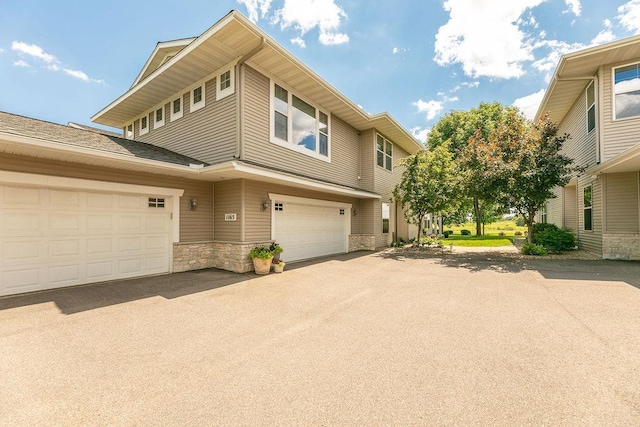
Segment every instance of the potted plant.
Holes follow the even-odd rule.
[[[274,242],[270,245],[269,249],[272,253],[274,258],[274,260],[279,260],[280,256],[280,255],[283,251],[283,248],[275,242]]]
[[[273,258],[273,254],[268,247],[262,246],[257,246],[252,249],[249,253],[249,257],[253,260],[254,269],[256,274],[268,274],[270,271],[271,263]]]
[[[286,264],[285,262],[280,260],[276,263],[273,264],[275,274],[276,273],[282,273],[284,268]]]

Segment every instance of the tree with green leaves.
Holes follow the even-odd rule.
[[[453,111],[444,116],[432,129],[429,135],[428,146],[432,148],[447,145],[452,153],[455,161],[456,173],[461,179],[460,192],[459,197],[469,199],[476,226],[476,235],[483,235],[482,224],[485,210],[495,208],[502,184],[500,159],[495,159],[497,146],[484,146],[492,131],[503,122],[508,113],[517,113],[517,107],[506,107],[499,103],[482,103],[468,111]]]
[[[501,200],[504,204],[514,208],[523,217],[528,229],[528,241],[532,242],[532,230],[536,215],[542,208],[548,200],[556,197],[552,190],[558,186],[562,187],[569,182],[574,172],[582,172],[584,168],[572,166],[572,159],[560,153],[562,148],[569,135],[557,136],[558,126],[550,121],[546,115],[531,125],[523,129],[523,118],[516,115],[509,115],[503,125],[496,129],[490,139],[497,141],[501,145],[502,159],[507,168],[506,174],[507,178],[504,187]]]
[[[445,212],[451,208],[454,203],[454,195],[456,191],[456,180],[453,170],[452,154],[449,150],[447,144],[443,144],[438,147],[420,150],[415,154],[401,160],[399,164],[405,168],[401,181],[395,188],[393,192],[394,198],[406,208],[404,214],[407,221],[418,225],[418,237],[422,236],[422,226],[425,216],[430,213]]]

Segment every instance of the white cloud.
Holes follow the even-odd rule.
[[[581,4],[580,0],[565,0],[566,5],[570,8],[570,10],[574,15],[579,16],[581,15]]]
[[[31,66],[26,62],[23,60],[19,60],[17,61],[16,61],[12,64],[15,66],[23,68],[27,68]]]
[[[532,63],[533,68],[541,72],[546,73],[546,81],[549,82],[552,76],[552,73],[555,69],[561,57],[568,53],[583,49],[588,46],[581,43],[567,43],[563,41],[553,40],[545,40],[536,44],[535,48],[543,48],[549,50],[548,54],[540,59]]]
[[[0,48],[0,53],[4,52],[4,49]]]
[[[419,100],[412,104],[418,108],[418,112],[426,113],[426,117],[427,121],[431,120],[434,118],[443,110],[444,106],[443,102],[434,100],[427,101]]]
[[[317,0],[309,2],[304,2],[297,0],[285,0],[282,8],[274,12],[273,23],[280,23],[281,29],[293,28],[299,32],[299,37],[301,37],[311,30],[317,27],[319,31],[319,40],[322,44],[329,45],[343,44],[349,42],[349,36],[338,31],[343,19],[347,19],[347,15],[344,10],[335,4],[334,0]]]
[[[528,118],[532,120],[536,118],[535,116],[545,93],[545,89],[541,89],[541,90],[532,94],[519,98],[514,101],[513,105],[519,108],[524,114]]]
[[[34,44],[31,45],[23,42],[13,41],[11,49],[21,53],[26,54],[50,64],[60,62],[52,55],[47,53],[40,47]]]
[[[85,73],[83,71],[64,68],[63,70],[65,74],[69,75],[70,76],[81,80],[87,82],[93,82],[102,84],[106,84],[104,80],[99,80],[91,78]]]
[[[290,40],[292,44],[297,45],[302,48],[306,48],[306,44],[304,40],[300,37],[295,37]]]
[[[596,35],[591,41],[591,45],[598,45],[610,42],[616,39],[616,37],[611,29],[612,25],[610,19],[606,19],[602,22],[605,28]]]
[[[272,0],[237,0],[237,3],[244,5],[246,7],[250,20],[255,23],[259,20],[259,16],[258,12],[260,12],[261,17],[265,18],[270,8]]]
[[[394,54],[405,53],[409,51],[409,48],[398,47],[394,47],[392,50],[392,54]]]
[[[422,128],[418,126],[414,126],[416,127],[411,128],[411,132],[414,137],[419,141],[425,144],[426,146],[427,139],[429,134],[431,130],[431,128]]]
[[[623,27],[628,31],[634,32],[636,33],[640,32],[640,0],[631,0],[621,6],[617,8],[619,15],[616,16],[616,18]]]
[[[479,0],[471,2],[467,0],[446,0],[443,8],[450,13],[449,21],[437,31],[435,46],[435,62],[442,66],[458,63],[462,65],[464,73],[475,78],[483,76],[497,78],[516,78],[524,75],[523,62],[533,60],[532,45],[525,39],[525,33],[520,29],[520,25],[535,25],[535,20],[523,21],[521,17],[526,11],[540,4],[545,0],[522,0],[515,2],[497,2],[493,0]]]

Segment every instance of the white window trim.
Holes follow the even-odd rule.
[[[586,116],[585,119],[586,130],[588,135],[596,129],[595,105],[596,103],[596,92],[595,83],[592,81],[587,87],[585,91],[585,100],[586,108],[585,112]],[[594,128],[589,131],[589,111],[593,105],[594,109]],[[588,92],[591,87],[593,87],[594,96],[593,97],[593,103],[588,105]]]
[[[387,235],[391,233],[391,203],[383,202],[382,202],[380,206],[381,206],[381,221],[380,226],[381,226],[380,230],[382,235]],[[384,232],[384,228],[383,224],[385,219],[389,220],[388,221],[388,228],[387,232]],[[388,218],[384,217],[384,207],[386,204],[388,211]]]
[[[145,135],[149,133],[150,125],[149,119],[149,115],[147,112],[147,114],[140,117],[139,120],[139,135]],[[142,125],[142,119],[145,117],[147,117],[147,124],[146,128],[143,128]]]
[[[582,190],[582,214],[583,212],[582,225],[583,231],[591,233],[594,232],[594,213],[593,204],[594,206],[593,199],[594,199],[593,194],[593,183],[584,186]],[[586,207],[584,201],[584,194],[585,190],[590,187],[591,188],[590,193],[591,191],[591,206]],[[585,222],[584,213],[588,208],[591,212],[591,218],[590,229],[585,229]],[[580,224],[577,225],[580,227]]]
[[[387,172],[388,173],[393,173],[393,161],[394,143],[379,133],[376,133],[376,137],[374,141],[374,148],[375,156],[374,160],[377,167]],[[383,163],[383,166],[378,165],[377,160],[377,151],[378,153],[377,144],[377,138],[378,136],[382,137],[385,142],[385,144],[387,143],[391,144],[391,152],[392,150],[391,159],[391,170],[387,169]],[[384,160],[385,164],[386,162],[387,154],[383,150]]]
[[[181,95],[177,97],[174,97],[170,103],[170,117],[172,122],[179,119],[183,117],[184,111],[184,97],[185,96]],[[174,112],[174,103],[176,99],[180,99],[180,103],[181,107],[179,112],[175,113]]]
[[[275,136],[275,128],[274,124],[275,114],[275,107],[274,102],[275,88],[275,84],[287,90],[288,94],[288,123],[287,135],[291,137],[293,123],[291,119],[292,115],[290,110],[292,105],[292,97],[294,94],[290,88],[280,82],[271,79],[270,90],[270,142],[274,144],[302,154],[331,164],[332,140],[332,116],[328,109],[323,108],[305,98],[304,96],[294,95],[315,108],[318,116],[320,111],[327,115],[328,127],[327,155],[326,156],[319,153],[319,137],[317,141],[318,151],[313,151],[288,141],[283,140]],[[316,121],[316,136],[320,133],[318,128],[319,120],[317,116]]]
[[[190,89],[190,112],[193,112],[198,110],[204,107],[205,105],[205,83],[202,83],[202,84],[194,87]],[[200,101],[196,103],[194,103],[194,92],[197,88],[201,88],[201,91],[202,97]]]
[[[154,108],[153,112],[154,128],[155,129],[157,129],[165,125],[165,106],[164,104],[158,108]],[[156,114],[158,110],[162,110],[162,120],[160,121],[156,121]]]
[[[621,121],[639,119],[640,115],[628,117],[620,118],[616,118],[616,105],[615,82],[615,71],[620,68],[626,67],[632,65],[640,64],[640,60],[631,62],[616,66],[611,68],[611,109],[612,121]]]
[[[124,135],[126,139],[134,139],[134,122],[130,123],[125,126],[125,130]],[[129,127],[131,127],[131,131],[129,131]]]
[[[216,99],[217,101],[235,93],[235,64],[234,64],[216,73]],[[220,90],[220,79],[221,75],[225,74],[228,70],[230,73],[230,86],[224,90]]]

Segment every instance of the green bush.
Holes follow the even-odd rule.
[[[461,231],[461,235],[471,235],[471,231],[466,229],[462,229]]]
[[[444,238],[448,238],[451,233],[449,230],[445,230],[444,232],[443,230],[443,236]]]
[[[262,246],[257,246],[259,247],[254,247],[249,253],[249,257],[251,258],[268,259],[273,257],[273,253],[272,252],[268,247]]]
[[[396,241],[398,242],[393,242],[391,243],[391,247],[404,247],[404,243],[401,241]]]
[[[560,252],[570,250],[574,248],[576,244],[576,240],[574,235],[569,229],[565,228],[560,229],[554,226],[555,227],[546,227],[539,231],[533,233],[532,238],[533,243],[541,245],[551,252]]]
[[[454,230],[447,230],[447,231],[449,235],[453,235],[454,234]]]
[[[544,256],[548,253],[546,249],[541,245],[533,243],[525,242],[522,247],[522,254],[527,255]]]
[[[526,225],[524,219],[525,218],[520,217],[516,217],[515,221],[516,225],[517,226],[521,227]]]
[[[554,231],[559,229],[555,224],[549,223],[534,223],[532,229],[532,234],[534,237],[537,233],[549,230],[553,230]]]

